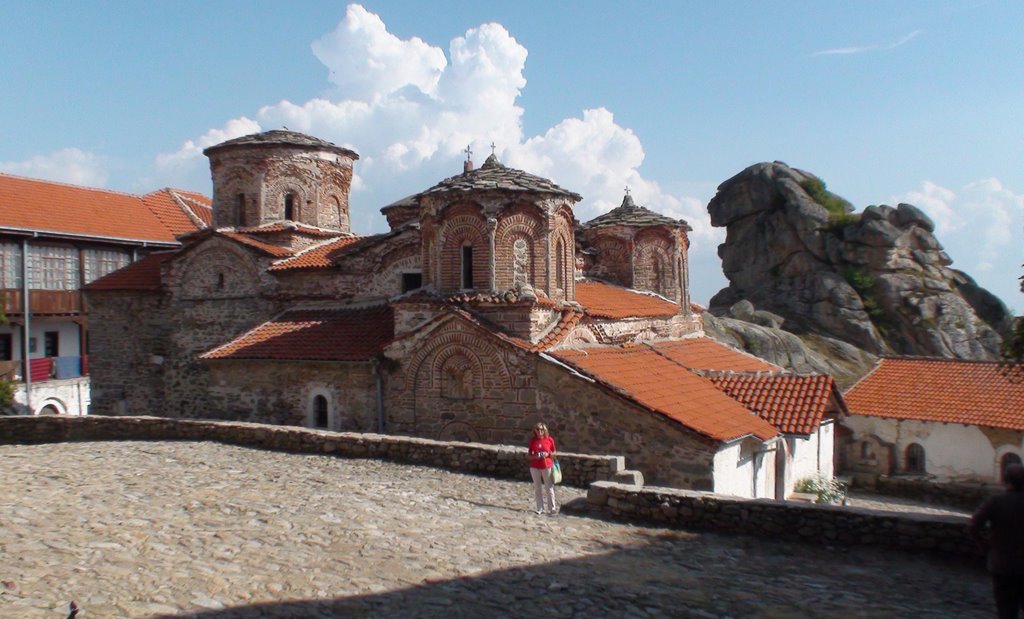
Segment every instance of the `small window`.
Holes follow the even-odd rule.
[[[221,271],[217,276],[217,280],[216,287],[218,291],[224,290],[225,286],[225,274]]]
[[[285,200],[284,219],[289,220],[294,220],[295,216],[295,209],[296,197],[294,193],[290,193],[285,196]]]
[[[921,474],[925,473],[925,450],[921,445],[914,443],[908,446],[906,450],[905,468],[907,473],[912,473]]]
[[[238,193],[236,196],[236,201],[233,221],[233,225],[240,226],[243,224],[245,213],[245,193]]]
[[[860,455],[861,460],[869,460],[873,459],[873,454],[871,450],[871,444],[867,441],[863,441],[861,444]]]
[[[418,273],[403,273],[402,276],[401,292],[403,293],[418,289],[422,287],[422,274],[417,272]]]
[[[1021,465],[1022,461],[1021,457],[1017,454],[1012,452],[1008,452],[1001,457],[1000,464],[1000,480],[1005,482],[1005,475],[1007,467],[1014,464]]]
[[[560,238],[556,245],[556,289],[564,291],[566,287],[565,268],[565,246],[562,240]]]
[[[473,247],[468,245],[462,247],[461,282],[461,288],[466,289],[470,289],[474,288],[473,275]]]
[[[321,395],[316,395],[313,401],[314,427],[319,428],[328,428],[328,403],[326,398]]]
[[[44,332],[44,356],[49,357],[55,357],[59,356],[59,332],[53,331]]]

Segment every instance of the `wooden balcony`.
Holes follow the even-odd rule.
[[[69,291],[30,289],[29,294],[30,308],[32,315],[77,315],[83,313],[83,306],[82,295],[80,291]],[[14,318],[22,315],[24,308],[22,290],[18,289],[0,289],[0,297],[4,313],[8,316]]]

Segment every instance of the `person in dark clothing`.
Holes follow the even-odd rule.
[[[991,530],[991,542],[988,552],[988,569],[992,576],[994,595],[999,619],[1018,619],[1024,611],[1024,466],[1012,463],[1004,470],[1004,479],[1007,485],[1007,492],[989,498],[973,516],[968,531],[976,540],[980,531],[988,525]]]

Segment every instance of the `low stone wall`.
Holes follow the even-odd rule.
[[[743,499],[703,492],[650,487],[642,488],[603,481],[591,484],[587,499],[590,507],[617,519],[626,519],[721,532],[747,534],[768,538],[790,540],[841,546],[876,546],[913,551],[925,550],[974,559],[980,556],[978,546],[966,535],[967,517],[886,512],[839,506],[795,503],[765,499]]]
[[[891,496],[902,497],[939,505],[951,506],[974,511],[990,496],[1003,490],[1002,485],[980,482],[943,482],[917,477],[891,476],[879,476],[875,484],[874,490],[879,493]]]
[[[150,417],[108,417],[102,416],[58,417],[0,416],[0,443],[40,443],[112,440],[171,440],[214,441],[227,444],[283,451],[378,459],[437,467],[460,472],[524,480],[530,479],[527,449],[518,447],[439,441],[401,436],[320,431],[298,427],[247,423],[173,419]],[[559,458],[564,484],[583,487],[595,481],[610,479],[624,469],[624,457],[560,453]]]

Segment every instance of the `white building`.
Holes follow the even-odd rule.
[[[141,196],[0,174],[0,308],[8,320],[0,326],[0,379],[15,381],[15,413],[86,415],[90,401],[88,371],[89,312],[79,288],[132,262],[152,250],[179,247],[174,237],[206,226],[210,220],[209,200],[197,194],[166,189]]]
[[[845,468],[858,476],[897,475],[921,476],[938,481],[970,481],[999,482],[1006,464],[1021,462],[1024,451],[1024,367],[1008,368],[996,362],[901,357],[881,359],[872,372],[848,390],[845,395],[850,414],[843,422],[846,436],[843,441]]]

